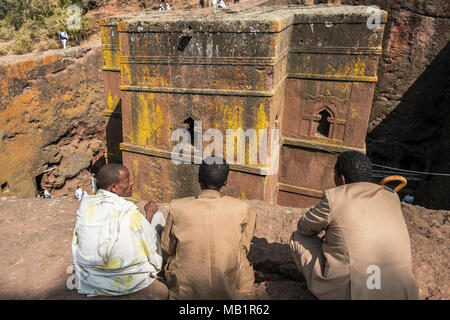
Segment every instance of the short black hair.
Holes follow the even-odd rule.
[[[106,189],[113,184],[117,183],[119,182],[120,174],[120,170],[126,167],[121,164],[117,163],[112,163],[110,164],[106,164],[102,166],[99,170],[96,179],[97,177],[97,185],[99,189]]]
[[[362,153],[355,151],[348,151],[340,154],[337,159],[334,169],[336,174],[344,176],[346,183],[367,182],[371,182],[372,174],[372,165],[370,160],[367,156]]]
[[[222,187],[227,179],[229,172],[229,166],[224,159],[216,156],[212,156],[204,159],[201,164],[199,168],[199,181],[202,182],[204,187],[208,189],[213,189],[217,190]]]

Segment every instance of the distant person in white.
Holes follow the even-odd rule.
[[[171,10],[170,4],[167,2],[166,5],[166,10]]]
[[[75,198],[78,200],[82,200],[83,195],[83,191],[78,185],[77,188],[75,192]]]
[[[218,5],[217,7],[220,8],[226,8],[226,5],[224,1],[222,0],[221,0]]]
[[[66,43],[68,39],[68,35],[67,34],[64,30],[60,30],[59,37],[59,39],[61,40],[64,50],[66,47]]]
[[[217,8],[217,0],[211,0],[211,3],[213,8]]]
[[[53,197],[45,188],[44,193],[44,197],[47,198],[53,198]]]

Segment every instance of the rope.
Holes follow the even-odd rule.
[[[442,176],[446,177],[450,177],[450,173],[439,173],[425,172],[410,170],[381,165],[372,163],[372,165],[376,167],[389,169],[394,170],[401,172],[417,174],[426,175]],[[339,155],[339,153],[334,152],[325,148],[320,144],[314,142],[303,140],[304,138],[300,137],[293,133],[286,130],[283,130],[293,135],[298,138],[302,139],[302,142],[315,146],[316,148],[330,153],[335,155]]]
[[[426,175],[445,176],[450,177],[450,174],[445,173],[441,173],[423,172],[403,169],[386,166],[381,165],[377,164],[373,164],[373,166],[389,169],[397,170],[402,172],[409,173],[419,174]]]

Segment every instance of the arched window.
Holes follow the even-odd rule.
[[[2,193],[6,193],[9,192],[8,183],[6,182],[2,184],[1,187],[1,191]]]
[[[192,146],[194,146],[194,133],[195,135],[194,126],[194,119],[193,119],[190,117],[183,122],[185,129],[189,131],[190,137],[190,141]]]
[[[319,121],[318,120],[317,133],[318,135],[327,138],[329,137],[330,129],[330,123],[327,119],[331,118],[331,114],[326,110],[324,110],[319,113],[319,114],[321,117]]]
[[[315,129],[314,135],[319,138],[332,138],[334,121],[334,117],[332,113],[326,108],[323,108],[319,113],[314,116],[315,125],[316,131]]]

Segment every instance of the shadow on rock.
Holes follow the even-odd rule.
[[[303,275],[299,272],[290,252],[289,245],[276,242],[268,243],[266,239],[254,237],[252,240],[252,244],[250,248],[249,259],[254,265],[254,269],[270,275],[276,278],[281,277],[296,281],[305,281]]]
[[[262,272],[270,276],[270,280],[256,285],[254,290],[256,299],[285,300],[310,300],[315,298],[309,291],[305,279],[298,269],[291,255],[289,245],[277,242],[269,243],[266,238],[261,238],[253,237],[249,256],[249,260],[254,264],[254,269]]]

